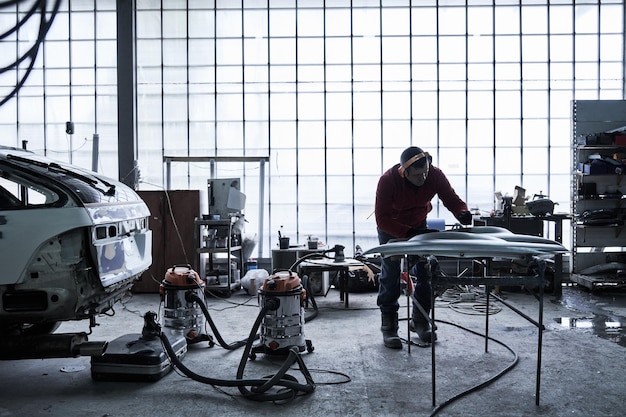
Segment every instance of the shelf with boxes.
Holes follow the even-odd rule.
[[[194,239],[196,246],[195,269],[206,284],[207,292],[217,291],[228,296],[233,292],[240,289],[240,278],[243,265],[241,238],[241,232],[235,227],[238,217],[232,217],[228,219],[206,218],[195,218]]]
[[[623,174],[626,174],[626,146],[590,146],[577,144],[576,148],[579,160],[578,165],[578,173],[582,175],[613,175],[620,179]]]
[[[613,146],[591,147],[584,145],[576,145],[576,153],[579,161],[576,176],[576,194],[573,200],[576,216],[574,226],[577,232],[575,236],[576,247],[587,246],[616,247],[623,245],[623,240],[620,236],[626,216],[626,211],[624,205],[624,195],[621,188],[626,182],[624,178],[626,174],[626,156],[624,147]]]

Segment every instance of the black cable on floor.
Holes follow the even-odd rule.
[[[482,337],[486,337],[490,340],[502,346],[514,355],[514,359],[512,363],[494,376],[483,382],[474,386],[467,390],[456,395],[445,401],[433,409],[430,416],[434,416],[444,408],[457,400],[478,390],[487,386],[498,379],[511,370],[517,365],[519,358],[516,352],[506,344],[498,340],[452,322],[445,321],[436,319],[436,322],[442,323],[454,326],[473,334]]]
[[[276,374],[254,379],[243,379],[244,370],[251,351],[255,336],[266,313],[274,307],[266,305],[259,313],[252,328],[239,364],[235,380],[217,379],[200,375],[187,368],[178,357],[171,345],[167,336],[161,332],[161,328],[155,321],[156,313],[146,313],[146,323],[150,322],[150,327],[155,336],[160,338],[172,365],[186,376],[196,381],[213,386],[226,387],[237,387],[244,397],[251,400],[280,402],[289,401],[299,395],[312,393],[315,389],[316,385],[297,349],[293,347],[289,350],[288,355],[283,364]],[[296,378],[286,373],[296,362],[305,379],[305,384],[299,383]],[[278,389],[272,393],[270,389]]]

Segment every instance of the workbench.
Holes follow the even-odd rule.
[[[493,226],[502,227],[514,233],[543,237],[544,224],[553,225],[554,241],[562,244],[563,234],[563,220],[570,220],[571,216],[567,214],[557,213],[551,215],[539,216],[526,215],[522,216],[487,216],[474,220],[474,226]],[[553,295],[562,295],[563,269],[563,257],[561,253],[557,253],[554,257],[554,270]]]

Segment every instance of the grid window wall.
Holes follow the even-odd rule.
[[[309,235],[318,236],[330,245],[343,244],[349,254],[356,244],[366,247],[377,244],[373,212],[375,187],[381,173],[397,162],[403,149],[414,144],[430,152],[436,165],[442,168],[461,197],[485,214],[494,208],[494,192],[513,194],[516,185],[524,187],[529,195],[544,193],[559,204],[556,211],[570,212],[570,101],[574,99],[624,99],[624,7],[621,1],[497,1],[323,0],[160,1],[137,1],[137,157],[142,189],[164,188],[169,180],[173,189],[199,189],[205,196],[208,177],[242,178],[249,234],[262,222],[264,248],[275,248],[278,228],[300,243]],[[92,2],[60,1],[59,11],[36,57],[33,70],[23,86],[0,107],[4,144],[16,146],[28,139],[30,149],[89,166],[89,136],[97,131],[101,139],[100,168],[116,177],[115,0],[100,0]],[[259,195],[259,162],[218,162],[213,171],[207,162],[175,162],[167,179],[164,156],[226,156],[269,157],[263,200]],[[6,98],[24,70],[2,72],[0,83]],[[13,51],[26,49],[29,35],[9,36]],[[5,26],[15,25],[17,7],[0,10]],[[432,216],[455,222],[450,213],[436,201]],[[75,120],[77,135],[65,135],[65,120]],[[263,220],[259,218],[259,201],[264,201]]]

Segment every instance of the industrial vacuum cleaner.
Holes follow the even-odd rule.
[[[156,381],[171,371],[171,360],[162,344],[156,324],[156,313],[150,312],[144,316],[144,325],[141,334],[133,333],[121,336],[110,342],[102,355],[91,357],[91,368],[92,378],[98,380],[141,380]],[[195,271],[188,265],[175,265],[168,269],[160,286],[161,299],[164,305],[164,325],[167,330],[163,333],[173,348],[174,355],[179,359],[185,355],[188,345],[208,340],[211,347],[214,343],[210,335],[204,333],[203,311],[201,307],[204,284]]]
[[[204,285],[196,272],[188,265],[176,265],[167,271],[161,285],[161,299],[164,305],[163,314],[163,329],[158,322],[156,312],[147,312],[144,316],[144,325],[141,334],[127,334],[112,341],[103,355],[92,357],[92,378],[100,380],[137,380],[156,381],[174,368],[195,381],[215,386],[237,387],[244,397],[258,401],[293,400],[296,392],[309,393],[314,391],[315,384],[300,355],[304,351],[313,352],[312,343],[304,337],[304,305],[306,293],[297,274],[291,271],[279,271],[267,277],[258,292],[260,310],[247,338],[229,344],[224,341],[211,317],[204,301]],[[234,379],[219,379],[201,375],[195,370],[187,368],[182,362],[189,345],[208,340],[211,348],[217,343],[205,331],[207,325],[211,328],[218,344],[229,351],[245,347]],[[255,359],[258,352],[275,355],[284,355],[284,362],[275,375],[252,379],[243,379],[244,371],[247,361]],[[300,384],[293,376],[286,374],[296,363],[306,382]],[[254,342],[259,339],[261,344],[254,346]]]
[[[290,270],[277,270],[267,278],[259,290],[259,306],[264,312],[260,335],[260,345],[253,347],[251,359],[255,358],[254,354],[260,352],[267,354],[285,354],[295,347],[300,352],[307,350],[310,354],[314,349],[310,340],[305,339],[304,325],[305,321],[304,308],[306,297],[306,292],[298,275]]]

